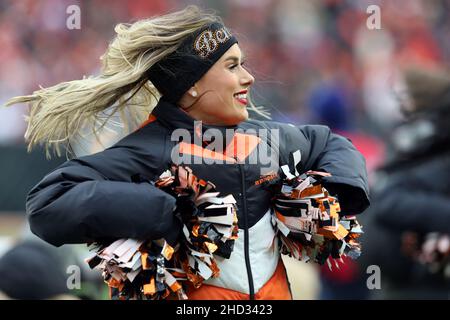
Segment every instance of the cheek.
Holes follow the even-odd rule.
[[[228,74],[223,75],[217,79],[221,79],[217,81],[216,82],[216,90],[220,92],[223,97],[227,97],[228,99],[232,98],[234,93],[238,91],[239,85],[237,78],[232,74],[230,73]]]
[[[239,90],[239,82],[236,76],[230,72],[217,72],[208,74],[208,77],[203,78],[203,83],[201,84],[206,90],[211,91],[211,94],[207,94],[204,98],[208,99],[203,101],[204,108],[203,111],[210,114],[229,116],[233,113],[235,113],[234,106],[236,102],[233,96],[233,94]]]
[[[226,79],[222,79],[222,81],[216,81],[213,86],[209,87],[212,92],[208,96],[208,101],[205,101],[207,105],[214,106],[209,111],[216,114],[228,114],[232,112],[234,103],[235,103],[233,95],[237,90],[235,85],[229,81],[223,81]]]

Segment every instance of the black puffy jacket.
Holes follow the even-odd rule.
[[[346,138],[333,134],[326,126],[295,126],[288,124],[250,120],[231,128],[238,132],[235,136],[245,142],[246,149],[235,155],[234,148],[227,146],[226,157],[220,152],[203,152],[203,158],[209,160],[223,158],[226,164],[217,163],[205,164],[199,156],[205,146],[202,141],[182,141],[173,135],[175,129],[185,129],[192,137],[199,136],[201,131],[197,130],[192,118],[180,109],[161,100],[152,112],[151,119],[139,129],[124,138],[113,146],[101,152],[68,161],[46,176],[31,190],[27,198],[26,208],[32,231],[41,238],[57,246],[70,243],[82,243],[95,240],[123,238],[154,239],[163,237],[173,242],[180,230],[179,222],[174,217],[175,199],[150,183],[158,178],[161,173],[170,168],[171,163],[191,161],[188,165],[199,178],[213,182],[222,195],[233,194],[237,202],[239,227],[244,237],[241,253],[232,253],[236,256],[242,254],[249,274],[249,286],[246,290],[253,291],[250,269],[258,269],[259,261],[255,267],[251,257],[253,251],[256,259],[260,249],[255,249],[264,232],[249,232],[270,210],[271,188],[264,182],[280,172],[277,165],[271,173],[262,171],[264,158],[253,156],[258,153],[264,155],[269,146],[271,163],[290,164],[293,173],[291,154],[297,150],[301,151],[301,161],[297,167],[298,173],[311,169],[327,171],[333,175],[327,178],[326,188],[339,196],[343,214],[359,214],[369,205],[367,179],[364,158]],[[260,129],[274,130],[279,137],[266,138],[260,134]],[[214,127],[223,133],[226,127]]]

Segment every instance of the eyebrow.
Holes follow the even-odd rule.
[[[225,62],[229,61],[227,60],[232,60],[232,61],[237,63],[239,60],[239,58],[235,56],[231,56],[225,59]],[[242,59],[240,60],[245,61],[245,56],[242,56]]]

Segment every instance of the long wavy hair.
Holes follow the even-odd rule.
[[[176,50],[186,37],[213,22],[224,22],[212,11],[203,10],[196,6],[189,6],[183,10],[164,15],[141,20],[131,24],[121,23],[115,26],[116,35],[101,58],[102,67],[99,75],[61,83],[51,87],[41,88],[30,95],[14,97],[7,101],[7,106],[19,103],[30,103],[30,112],[26,119],[28,124],[25,136],[29,153],[36,144],[43,144],[47,158],[51,157],[51,150],[61,157],[61,145],[70,150],[70,143],[80,137],[81,128],[88,126],[92,127],[92,132],[98,140],[98,134],[113,117],[119,115],[124,127],[122,132],[129,132],[144,122],[160,98],[158,91],[147,78],[146,73],[150,67]],[[267,115],[251,102],[249,107],[261,115]]]

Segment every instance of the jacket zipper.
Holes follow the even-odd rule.
[[[243,204],[244,232],[244,249],[245,261],[248,279],[250,296],[250,300],[255,300],[254,286],[251,268],[250,262],[249,249],[249,236],[247,210],[246,188],[245,187],[245,176],[243,166],[242,164],[237,164],[239,165],[239,169],[241,173],[241,187],[243,200]]]

